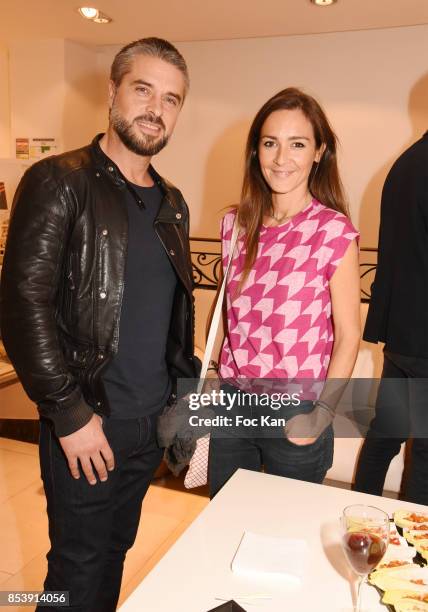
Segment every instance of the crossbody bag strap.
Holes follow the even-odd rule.
[[[230,246],[230,251],[227,265],[220,290],[218,294],[213,316],[211,322],[207,340],[197,391],[199,393],[201,392],[211,359],[219,327],[222,311],[224,297],[227,279],[235,248],[239,232],[239,227],[236,214],[233,228]]]

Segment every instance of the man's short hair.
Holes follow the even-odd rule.
[[[169,42],[163,39],[152,37],[140,39],[129,44],[124,47],[118,52],[113,61],[111,68],[110,77],[117,88],[119,86],[123,78],[131,69],[132,62],[135,56],[140,55],[146,55],[158,58],[169,63],[179,69],[184,77],[186,94],[190,84],[188,71],[186,63],[183,57],[177,49]]]

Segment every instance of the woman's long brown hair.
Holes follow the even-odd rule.
[[[318,163],[314,162],[308,180],[309,190],[313,197],[326,206],[349,216],[348,210],[338,169],[336,151],[337,139],[323,110],[315,99],[296,88],[287,88],[278,93],[266,102],[258,112],[252,123],[247,140],[245,158],[245,169],[240,202],[237,213],[239,225],[245,232],[246,255],[239,289],[242,287],[256,259],[260,231],[264,215],[273,213],[272,193],[262,174],[258,158],[258,150],[262,126],[268,117],[275,111],[300,109],[310,122],[313,128],[317,150],[324,144],[325,149]]]

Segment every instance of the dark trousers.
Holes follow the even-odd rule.
[[[115,469],[108,473],[108,480],[91,486],[83,475],[76,481],[70,474],[67,462],[58,440],[47,422],[41,422],[40,447],[41,470],[47,502],[51,548],[47,555],[48,571],[44,586],[45,590],[70,591],[70,610],[77,612],[113,612],[116,608],[120,590],[124,561],[127,550],[133,545],[138,528],[142,502],[154,473],[161,461],[163,453],[155,439],[157,414],[137,419],[117,420],[104,419],[104,430],[115,457]],[[56,608],[39,606],[37,610],[64,610],[63,606]]]
[[[289,441],[286,437],[282,425],[275,428],[265,427],[225,427],[212,429],[209,450],[208,477],[211,499],[215,495],[233,474],[240,468],[272,474],[321,484],[328,469],[332,466],[334,439],[332,426],[328,427],[312,444],[298,445]],[[249,418],[259,418],[263,414],[274,414],[269,408],[261,410],[249,405],[240,413]],[[291,413],[287,411],[281,411],[277,416],[287,418],[303,412],[310,412],[313,408],[312,402],[304,402]],[[229,393],[237,393],[236,389],[228,384],[221,387]],[[222,413],[234,417],[240,411]]]
[[[399,453],[401,444],[411,438],[410,463],[403,496],[408,501],[428,505],[428,360],[399,355],[385,351],[383,369],[376,402],[375,416],[371,423],[359,457],[354,488],[355,490],[382,496],[385,479],[391,460]]]

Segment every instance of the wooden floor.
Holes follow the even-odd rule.
[[[41,590],[46,570],[46,553],[49,547],[47,520],[45,509],[45,499],[39,472],[37,445],[0,438],[0,590]],[[124,601],[194,519],[209,502],[205,491],[198,490],[198,495],[183,490],[181,481],[171,476],[154,481],[147,494],[143,504],[142,518],[135,545],[128,554],[125,564],[120,603]],[[9,608],[21,612],[27,612],[33,608],[27,606]]]

